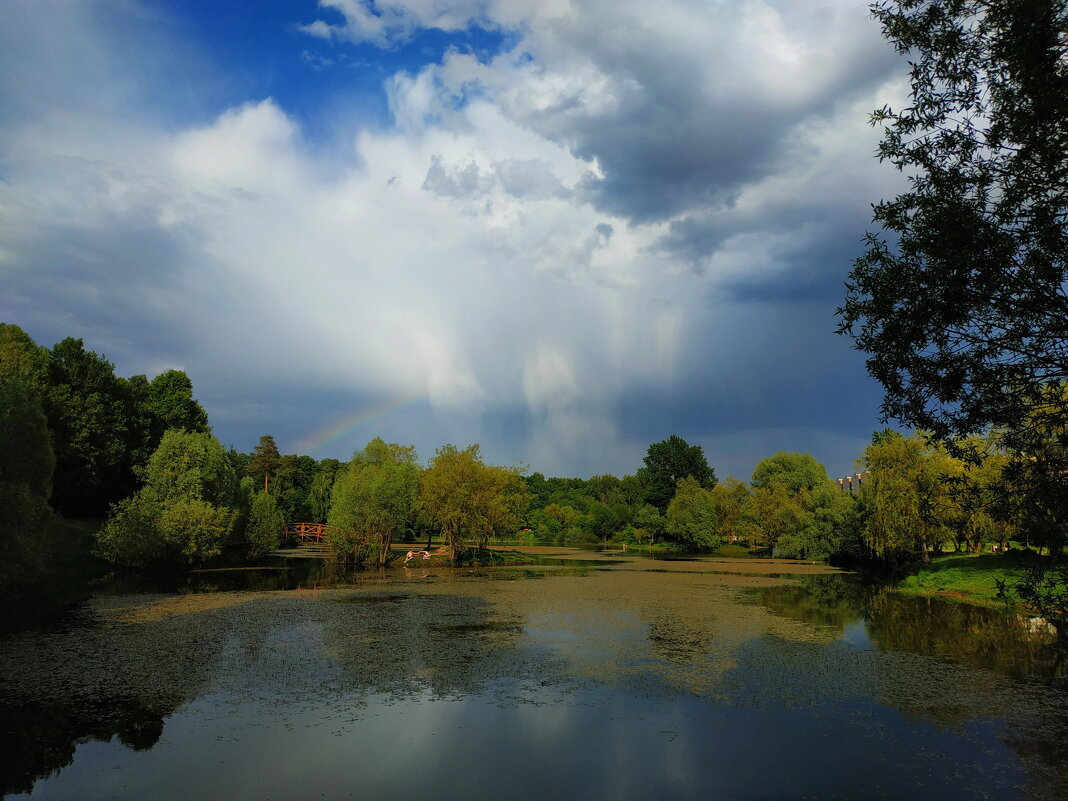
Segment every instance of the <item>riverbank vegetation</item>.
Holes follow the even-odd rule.
[[[413,447],[375,438],[345,462],[280,452],[272,436],[264,435],[249,453],[225,447],[212,435],[206,414],[193,397],[191,381],[175,370],[153,379],[115,377],[111,364],[73,339],[42,349],[14,325],[0,327],[0,489],[3,493],[4,592],[9,596],[53,568],[60,551],[54,521],[96,515],[104,519],[93,541],[95,555],[127,569],[188,569],[229,552],[253,561],[279,548],[287,522],[326,523],[331,554],[341,563],[386,565],[395,559],[394,543],[443,547],[436,564],[493,563],[489,543],[624,545],[638,552],[671,550],[854,563],[875,561],[911,575],[902,586],[911,591],[965,594],[987,600],[1008,594],[1033,562],[997,560],[977,556],[993,548],[1003,552],[1011,540],[1038,551],[1060,553],[1059,531],[1042,526],[1030,492],[1020,492],[1013,466],[1022,457],[1005,452],[996,433],[950,446],[918,434],[878,431],[858,461],[857,481],[835,482],[810,454],[779,452],[758,462],[748,482],[731,477],[718,480],[702,449],[674,436],[651,445],[635,473],[563,479],[483,462],[478,446],[442,445],[424,467]],[[87,482],[78,492],[55,492],[60,481],[80,480]],[[106,408],[110,427],[94,425]]]

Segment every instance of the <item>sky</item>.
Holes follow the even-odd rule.
[[[703,448],[718,476],[748,479],[757,461],[779,450],[810,452],[835,476],[848,474],[879,422],[881,392],[849,338],[835,334],[846,278],[871,221],[871,204],[902,189],[903,177],[874,157],[881,131],[868,125],[869,112],[907,97],[906,63],[884,39],[862,0],[666,0],[653,4],[628,0],[6,0],[0,20],[0,321],[18,324],[43,346],[73,335],[114,363],[119,376],[186,370],[222,444],[249,451],[263,433],[273,435],[282,451],[345,459],[375,436],[415,446],[424,461],[444,443],[479,443],[487,461],[563,476],[634,473],[649,445],[675,434]]]

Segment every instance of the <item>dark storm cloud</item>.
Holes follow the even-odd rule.
[[[580,190],[602,210],[639,223],[668,220],[692,211],[730,207],[741,188],[790,166],[799,126],[830,117],[836,110],[900,72],[900,59],[880,42],[877,26],[869,20],[855,17],[806,62],[795,67],[768,65],[765,52],[745,51],[729,41],[730,31],[717,31],[717,20],[696,20],[717,34],[706,44],[678,37],[677,32],[645,26],[641,16],[591,3],[551,28],[554,47],[581,54],[606,81],[598,92],[612,101],[601,104],[566,93],[554,103],[527,114],[524,120],[586,160],[596,160],[604,177],[588,176]],[[668,242],[685,252],[685,226]],[[787,25],[809,9],[782,12]],[[739,23],[736,19],[723,19],[723,29]]]
[[[388,57],[369,71],[392,76],[374,89],[393,126],[289,102],[308,75],[300,44],[270,63],[294,68],[276,91],[235,93],[234,85],[273,86],[255,46],[221,54],[217,87],[194,95],[229,98],[206,114],[172,114],[173,89],[151,52],[95,7],[140,18],[139,0],[72,3],[25,3],[0,23],[0,43],[25,42],[0,53],[0,90],[12,102],[0,108],[0,225],[0,319],[21,324],[44,345],[73,334],[116,361],[120,374],[187,368],[222,440],[247,450],[261,433],[274,433],[283,449],[344,458],[374,436],[416,444],[425,459],[443,442],[480,442],[488,459],[562,475],[634,472],[649,444],[675,433],[704,446],[721,474],[749,475],[756,460],[780,447],[806,450],[847,465],[873,425],[878,400],[847,340],[834,336],[834,307],[879,188],[862,117],[877,104],[874,88],[901,67],[860,4],[834,0],[647,4],[626,0],[470,0],[438,13],[424,0],[385,0],[404,31],[350,29],[364,59],[380,44]],[[484,23],[509,34],[495,56],[406,45],[434,26],[457,38]],[[351,89],[355,107],[373,107],[364,79]],[[331,32],[337,78],[348,43]],[[165,63],[183,75],[179,47]],[[388,413],[346,421],[396,402]],[[233,82],[242,69],[258,80]]]

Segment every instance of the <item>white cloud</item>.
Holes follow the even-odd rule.
[[[775,343],[743,336],[754,325],[778,330],[779,321],[728,300],[729,282],[788,272],[796,249],[821,239],[843,205],[873,200],[881,181],[867,177],[873,140],[857,110],[877,105],[870,88],[846,91],[850,65],[864,66],[871,25],[845,2],[715,4],[702,11],[686,3],[586,2],[467,2],[329,0],[321,4],[343,14],[343,26],[316,19],[303,29],[312,36],[392,45],[425,27],[457,32],[475,24],[512,30],[519,37],[514,48],[486,62],[456,51],[412,74],[398,73],[384,83],[394,128],[352,130],[347,152],[316,145],[294,113],[270,98],[250,98],[207,122],[179,125],[145,122],[134,107],[108,104],[98,116],[86,101],[65,115],[55,94],[0,135],[8,160],[0,190],[0,223],[8,233],[0,275],[19,286],[2,315],[66,314],[53,328],[81,319],[80,335],[92,326],[132,358],[153,363],[172,355],[143,353],[132,328],[156,332],[147,341],[172,347],[207,396],[225,394],[227,385],[262,386],[280,382],[334,392],[427,397],[440,414],[476,416],[502,410],[529,418],[526,438],[511,449],[537,469],[571,473],[634,470],[646,445],[621,428],[613,410],[621,397],[692,392],[721,380],[716,370],[776,369]],[[69,89],[90,93],[102,75],[122,76],[102,55],[92,85]],[[730,380],[757,395],[765,385],[759,375]],[[794,358],[802,341],[816,348],[808,334],[782,348]]]

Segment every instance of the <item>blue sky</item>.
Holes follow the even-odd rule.
[[[363,0],[157,3],[146,0],[13,0],[0,23],[0,315],[48,346],[71,334],[114,361],[121,375],[186,369],[221,441],[248,451],[261,433],[273,433],[283,450],[343,458],[375,436],[415,444],[424,459],[444,442],[480,442],[488,459],[557,475],[634,472],[648,445],[674,433],[702,446],[719,475],[747,478],[758,460],[780,449],[812,452],[837,476],[846,473],[876,427],[881,394],[848,339],[834,335],[834,308],[870,217],[870,204],[899,190],[901,177],[872,157],[880,134],[867,125],[868,111],[904,97],[904,68],[860,2],[733,0],[650,4],[627,0]]]

